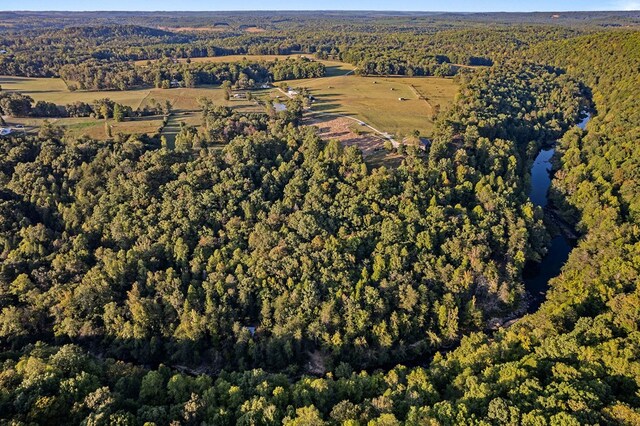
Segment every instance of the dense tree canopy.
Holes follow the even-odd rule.
[[[371,425],[424,424],[533,425],[630,424],[640,423],[640,295],[638,273],[640,268],[638,163],[640,39],[637,31],[563,28],[534,34],[511,49],[504,39],[522,37],[495,29],[483,33],[489,47],[498,33],[502,44],[490,51],[491,67],[460,73],[460,92],[452,108],[439,114],[431,146],[424,152],[410,147],[399,168],[369,167],[358,149],[319,139],[314,128],[301,126],[302,103],[291,99],[285,112],[249,115],[202,99],[202,127],[181,126],[173,149],[165,148],[158,139],[122,136],[104,141],[69,137],[53,125],[43,126],[38,136],[3,138],[0,150],[0,419],[17,423],[70,424]],[[538,150],[558,139],[551,208],[582,235],[541,309],[487,335],[489,326],[522,316],[527,300],[521,279],[525,263],[544,257],[549,240],[544,211],[528,201],[528,171]],[[128,37],[133,47],[153,43],[199,44],[200,37],[134,27],[108,28],[48,30],[53,41],[58,34],[103,38],[106,47]],[[226,65],[196,65],[163,61],[147,65],[165,78],[187,79],[229,71]],[[6,115],[53,114],[53,106],[3,91],[0,108]],[[116,118],[126,112],[107,98],[94,103],[66,106],[64,110]],[[315,62],[300,59],[259,65],[284,75],[299,66],[315,74]],[[247,62],[239,64],[237,81],[254,79]],[[396,37],[410,47],[411,27],[400,25]],[[594,116],[584,131],[576,127],[585,110]],[[445,59],[421,52],[424,63],[447,64]],[[402,59],[380,47],[380,63]],[[326,54],[364,50],[354,44]],[[456,30],[461,39],[474,34]],[[264,45],[278,41],[264,35]],[[238,40],[260,36],[235,35]]]

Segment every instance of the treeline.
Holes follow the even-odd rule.
[[[149,74],[145,74],[144,70],[129,62],[121,62],[101,61],[93,59],[77,64],[68,64],[63,66],[58,70],[57,75],[63,79],[70,90],[126,90],[149,85],[151,78]]]
[[[251,88],[264,83],[276,81],[324,77],[326,69],[324,64],[305,57],[299,57],[272,61],[254,61],[247,59],[234,63],[212,62],[194,62],[178,63],[168,60],[157,63],[151,63],[147,64],[149,76],[153,76],[153,82],[156,87],[163,87],[173,80],[177,81],[186,87],[192,87],[203,84],[220,84],[227,81],[240,89]]]
[[[187,152],[196,149],[225,144],[237,137],[248,137],[259,131],[266,131],[271,118],[276,118],[275,115],[271,116],[259,113],[240,113],[228,107],[216,106],[209,99],[203,98],[198,100],[202,111],[202,125],[200,130],[194,126],[183,124],[175,139],[175,147],[177,151]],[[276,117],[284,122],[293,122],[300,118],[303,108],[295,108],[294,101],[289,100],[287,110]]]
[[[460,13],[398,12],[354,11],[337,14],[333,11],[300,11],[192,12],[115,12],[111,13],[99,12],[61,12],[51,11],[45,12],[14,11],[0,13],[0,22],[11,24],[11,29],[24,29],[61,28],[68,26],[84,26],[88,21],[97,26],[118,24],[170,29],[179,29],[191,33],[207,31],[239,34],[245,29],[258,27],[268,31],[281,31],[301,26],[314,25],[318,27],[349,26],[374,29],[385,26],[402,33],[416,28],[426,30],[437,28],[454,28],[472,25],[490,24],[514,27],[535,24],[540,26],[552,23],[558,26],[599,27],[620,27],[637,23],[638,11],[606,11],[564,12],[556,19],[546,12],[526,13]]]
[[[0,44],[7,53],[0,55],[0,74],[33,77],[45,77],[58,76],[61,66],[94,61],[124,62],[137,59],[128,50],[143,46],[170,46],[176,43],[189,43],[192,37],[184,36],[140,26],[124,25],[95,26],[83,25],[56,30],[46,29],[35,29],[19,32],[5,33],[0,36]]]
[[[88,61],[73,65],[61,66],[59,76],[64,79],[71,90],[126,90],[143,86],[152,86],[168,89],[177,85],[184,87],[194,87],[198,85],[217,84],[227,81],[239,88],[251,88],[259,84],[272,81],[321,77],[325,75],[325,64],[303,57],[298,58],[288,58],[283,60],[254,62],[249,60],[231,63],[203,62],[191,62],[177,63],[170,59],[154,63],[149,62],[146,66],[137,66],[129,62]]]
[[[169,103],[162,104],[157,102],[135,110],[128,106],[119,104],[108,98],[97,99],[91,103],[78,101],[71,104],[61,105],[45,101],[35,101],[29,96],[14,92],[1,92],[0,97],[0,114],[15,117],[59,118],[64,117],[83,117],[108,118],[115,118],[119,121],[125,117],[142,116],[168,114],[170,107]]]
[[[138,84],[137,76],[129,62],[143,60],[182,59],[229,55],[262,54],[290,54],[304,52],[322,59],[332,58],[348,62],[367,70],[366,74],[451,75],[458,69],[442,64],[487,65],[501,61],[540,41],[561,39],[576,34],[578,30],[564,27],[528,26],[517,27],[501,26],[491,29],[460,22],[434,24],[430,26],[418,24],[389,28],[394,22],[382,19],[366,25],[355,23],[320,21],[312,28],[286,25],[284,30],[274,33],[247,34],[234,32],[178,34],[135,26],[123,26],[71,27],[59,30],[33,30],[2,35],[0,45],[5,46],[7,53],[0,56],[0,75],[39,77],[59,76],[63,67],[70,68],[72,73],[84,76],[81,80],[87,87],[100,87],[102,81],[110,81],[104,88],[118,88],[118,82],[111,74],[122,74],[126,86]]]
[[[422,59],[417,62],[400,58],[394,58],[386,56],[378,55],[374,58],[367,58],[356,62],[358,67],[355,72],[360,75],[393,75],[416,76],[434,76],[441,77],[452,76],[456,74],[457,68],[448,63],[444,62],[445,58],[426,58]]]

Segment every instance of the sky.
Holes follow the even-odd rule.
[[[409,11],[441,11],[464,12],[495,11],[518,12],[541,11],[579,11],[602,10],[640,10],[640,0],[471,0],[449,0],[445,1],[419,0],[406,0],[400,1],[384,0],[256,0],[110,0],[99,2],[83,0],[0,0],[0,10],[72,10],[77,11],[95,10],[184,11],[277,10],[386,10]]]

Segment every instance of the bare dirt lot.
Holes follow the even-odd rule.
[[[392,167],[398,165],[402,160],[402,156],[396,153],[388,151],[384,148],[385,139],[369,130],[365,127],[360,128],[357,121],[346,117],[313,114],[305,117],[303,124],[318,127],[318,134],[322,139],[327,140],[335,139],[341,142],[345,146],[356,146],[362,151],[364,160],[371,165],[377,166],[384,165]]]

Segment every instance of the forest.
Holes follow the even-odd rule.
[[[82,27],[83,14],[64,26],[53,13],[40,29],[28,26],[27,14],[0,18],[16,23],[18,29],[0,32],[0,43],[8,53],[0,58],[0,74],[19,76],[60,76],[85,88],[116,90],[177,80],[189,85],[228,83],[243,87],[266,81],[323,76],[322,59],[335,58],[355,65],[362,75],[454,76],[461,87],[452,106],[437,113],[434,133],[426,150],[406,146],[399,167],[371,166],[357,147],[319,137],[315,127],[304,125],[305,106],[299,97],[287,100],[285,111],[245,112],[202,99],[199,126],[181,125],[172,149],[161,138],[120,134],[102,141],[68,135],[54,123],[44,123],[37,133],[0,138],[0,421],[7,424],[237,425],[553,425],[640,424],[640,145],[640,32],[613,24],[638,20],[634,14],[595,15],[562,24],[537,23],[539,16],[511,17],[491,28],[480,18],[379,17],[373,20],[301,15],[297,24],[264,19],[265,33],[243,33],[239,29],[251,24],[246,14],[227,18],[229,30],[209,34],[145,27],[146,14],[119,17],[120,21]],[[579,237],[560,275],[553,279],[543,305],[531,313],[523,278],[525,266],[541,261],[556,230],[550,216],[574,229]],[[1,91],[0,110],[6,115],[92,114],[106,118],[135,113],[108,99],[62,107]],[[536,207],[529,198],[531,164],[539,151],[556,140],[549,208]],[[176,61],[207,56],[273,52],[315,54],[315,60],[304,58],[239,63]],[[588,111],[592,118],[584,131],[576,125]],[[186,14],[183,25],[209,22]]]
[[[371,24],[355,21],[313,21],[313,26],[283,26],[284,31],[251,33],[234,31],[185,33],[151,29],[137,25],[70,26],[57,29],[33,28],[18,32],[0,32],[0,44],[7,52],[0,56],[0,74],[31,77],[45,77],[60,76],[69,80],[77,80],[80,87],[120,90],[145,83],[152,83],[142,70],[133,66],[131,61],[212,57],[243,54],[251,55],[307,53],[322,59],[332,58],[356,65],[361,73],[369,75],[393,75],[446,76],[455,74],[459,65],[488,65],[528,46],[545,40],[563,38],[591,30],[579,27],[545,26],[523,24],[515,28],[506,24],[493,28],[483,27],[479,38],[477,30],[471,26],[432,26],[405,24],[406,28],[394,28],[393,32],[387,33],[389,22],[382,20]],[[322,71],[312,70],[291,71],[299,79]],[[163,73],[177,72],[169,60],[157,70]],[[222,72],[234,74],[233,70],[208,70],[196,69],[191,71],[216,75]],[[291,68],[309,68],[311,64],[292,64]],[[155,77],[155,72],[149,72],[150,79]]]

